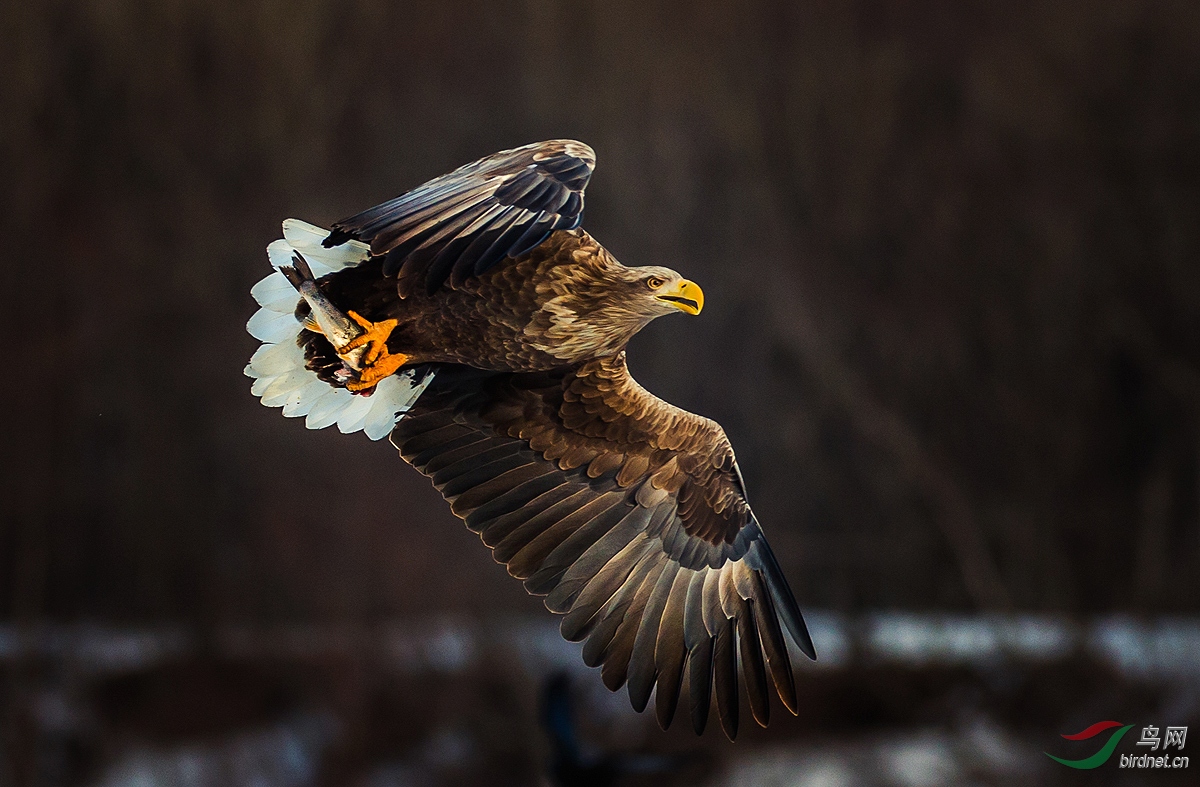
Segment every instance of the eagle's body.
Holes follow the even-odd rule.
[[[425,474],[507,569],[562,618],[563,636],[584,641],[583,656],[614,690],[627,683],[632,704],[642,711],[655,687],[658,719],[666,727],[686,684],[693,726],[702,732],[713,695],[722,727],[732,739],[737,730],[739,670],[755,721],[767,724],[770,684],[792,713],[797,707],[785,631],[810,658],[816,655],[795,600],[749,506],[732,449],[720,425],[650,395],[628,373],[624,346],[651,320],[671,312],[700,313],[704,297],[698,286],[665,267],[625,267],[578,226],[595,155],[585,144],[561,139],[494,154],[324,230],[290,219],[268,253],[278,270],[252,290],[263,307],[247,326],[264,343],[247,368],[256,396],[317,428],[336,423],[343,432],[362,430],[375,440],[387,433],[406,461]]]
[[[658,267],[631,269],[622,265],[582,229],[554,231],[544,242],[520,257],[494,267],[454,288],[441,287],[431,293],[419,288],[400,299],[394,278],[381,275],[382,257],[326,278],[321,284],[333,303],[355,304],[356,312],[371,320],[397,319],[388,342],[389,350],[404,353],[412,364],[433,362],[466,364],[475,368],[499,371],[543,371],[617,354],[652,317],[675,310],[671,306],[648,314],[627,309],[627,289],[646,289],[637,274],[666,276],[672,272]],[[310,342],[327,345],[318,334],[311,334]]]

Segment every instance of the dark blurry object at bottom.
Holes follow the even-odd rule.
[[[569,673],[557,672],[550,675],[544,684],[541,697],[540,719],[550,742],[551,754],[548,771],[554,787],[607,787],[620,784],[624,777],[632,775],[670,774],[685,766],[688,755],[656,755],[597,751],[585,752],[581,745]]]

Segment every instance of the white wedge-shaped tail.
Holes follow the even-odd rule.
[[[305,367],[304,351],[297,341],[304,328],[294,315],[301,296],[279,269],[293,264],[293,254],[300,252],[317,278],[338,270],[357,265],[368,257],[368,246],[353,240],[328,250],[321,245],[328,231],[296,219],[283,221],[283,237],[267,246],[268,257],[275,270],[252,288],[251,294],[261,307],[247,322],[248,333],[263,342],[244,370],[254,381],[250,391],[268,407],[281,407],[285,417],[305,417],[308,429],[319,429],[336,424],[343,434],[362,430],[372,441],[388,436],[397,421],[409,410],[432,379],[432,374],[407,368],[379,382],[370,396],[355,394],[344,388],[332,386]]]

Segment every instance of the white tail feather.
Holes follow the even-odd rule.
[[[344,434],[362,430],[372,441],[388,436],[394,425],[413,405],[432,379],[432,374],[417,375],[409,368],[380,381],[370,396],[355,395],[346,389],[330,386],[305,367],[303,350],[296,342],[303,328],[293,315],[300,297],[283,275],[277,270],[254,285],[250,293],[261,307],[247,322],[247,332],[264,343],[256,350],[244,372],[254,380],[250,391],[267,406],[281,407],[285,417],[305,417],[308,429],[320,429],[336,424]],[[317,277],[361,263],[368,256],[368,246],[354,240],[328,250],[320,244],[329,232],[297,219],[288,219],[283,222],[284,237],[268,245],[268,258],[275,268],[291,264],[294,251],[302,253]]]

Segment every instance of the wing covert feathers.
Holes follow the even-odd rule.
[[[689,719],[698,733],[705,729],[713,706],[723,732],[732,739],[738,731],[741,681],[753,719],[764,727],[769,719],[769,695],[774,692],[789,711],[796,713],[795,685],[784,630],[810,658],[815,655],[798,607],[750,509],[745,503],[729,444],[717,425],[655,399],[630,379],[621,356],[554,373],[512,374],[442,368],[391,437],[403,457],[432,479],[456,512],[531,593],[545,596],[546,608],[561,615],[560,628],[565,639],[583,642],[583,661],[600,668],[603,681],[612,691],[627,685],[632,707],[643,711],[656,691],[656,719],[665,728],[672,722],[685,684]]]
[[[500,152],[454,170],[400,196],[334,224],[332,232],[323,240],[325,247],[336,247],[353,240],[368,244],[372,256],[384,255],[383,275],[396,276],[399,295],[404,298],[421,287],[431,294],[448,281],[455,288],[503,259],[521,256],[541,243],[555,230],[577,228],[582,220],[585,189],[595,166],[595,154],[588,145],[572,140],[551,140]]]

